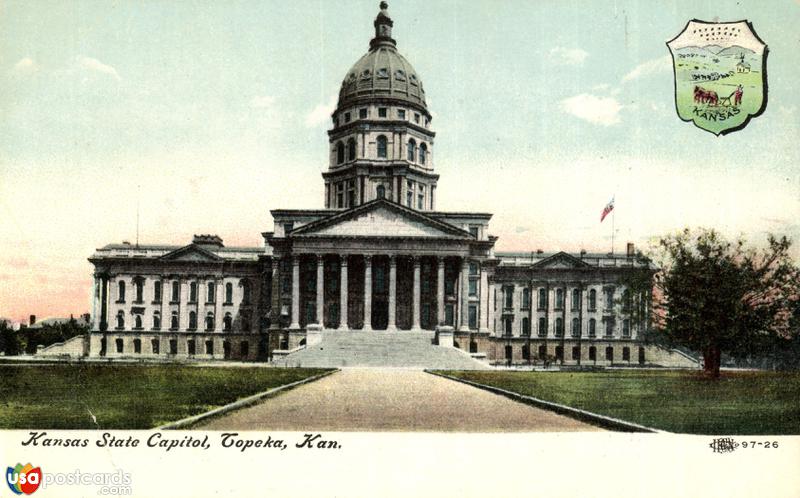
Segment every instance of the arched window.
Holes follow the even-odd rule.
[[[347,145],[348,155],[348,161],[352,161],[356,159],[356,143],[354,139],[350,138],[348,141]]]
[[[541,337],[546,337],[547,335],[547,327],[546,318],[542,317],[541,316],[538,320],[538,335]]]
[[[544,288],[540,288],[539,290],[538,307],[541,310],[545,310],[547,307],[547,290]]]
[[[191,282],[190,285],[190,291],[189,302],[193,302],[191,303],[197,302],[197,283],[195,282]]]
[[[596,335],[596,321],[593,317],[589,320],[589,324],[588,333],[589,337],[595,337]]]
[[[135,303],[143,303],[143,293],[144,283],[143,279],[139,278],[134,281],[135,295]]]
[[[530,334],[530,322],[528,317],[523,317],[522,322],[522,335],[525,336],[529,336]]]
[[[137,329],[141,329],[142,327],[142,320],[141,315],[136,314],[134,318],[134,328]]]
[[[563,337],[564,329],[564,325],[563,320],[561,317],[557,317],[555,323],[555,336],[558,337]]]
[[[206,331],[213,331],[214,329],[214,316],[213,312],[208,312],[207,316],[206,317],[206,328],[205,326]]]
[[[180,283],[177,281],[173,281],[172,284],[172,291],[171,302],[176,303],[180,301]]]
[[[595,289],[591,289],[589,292],[589,297],[588,308],[591,312],[592,311],[596,310],[596,302],[597,294]]]
[[[225,304],[232,304],[233,287],[232,283],[226,283],[225,288]]]
[[[379,185],[377,188],[377,197],[378,199],[382,199],[385,198],[385,188],[383,185]]]
[[[195,330],[197,327],[197,317],[196,312],[190,310],[189,315],[189,324],[188,328],[191,330]]]
[[[232,318],[230,313],[226,313],[223,320],[223,330],[226,331],[230,331],[232,328]]]
[[[124,312],[120,310],[117,315],[116,320],[116,328],[119,329],[124,329],[125,324],[124,321]]]
[[[377,136],[377,154],[378,158],[387,158],[387,138],[383,135]]]
[[[344,162],[345,158],[345,147],[343,143],[342,142],[338,142],[336,146],[337,162],[337,164],[341,164]]]
[[[580,307],[580,290],[578,289],[572,289],[571,309],[574,311],[578,310]]]
[[[580,324],[580,320],[577,318],[573,318],[572,321],[572,329],[571,333],[573,337],[580,337],[581,335]]]
[[[427,150],[427,146],[425,143],[421,143],[419,147],[419,163],[423,165],[427,164],[426,163]]]
[[[408,161],[414,162],[416,157],[416,143],[414,139],[410,139],[408,143],[407,148],[407,157]]]
[[[249,280],[242,280],[241,283],[243,293],[242,302],[245,305],[250,304],[251,296],[251,289]]]
[[[118,302],[125,302],[125,294],[126,286],[124,281],[119,281],[118,284]]]
[[[153,329],[158,330],[161,328],[161,317],[160,312],[156,311],[155,311],[153,315]]]
[[[206,302],[209,303],[214,303],[215,301],[215,284],[212,282],[208,282],[207,287],[207,298]]]
[[[179,327],[178,313],[177,311],[173,311],[171,317],[170,328],[173,330],[177,330]]]

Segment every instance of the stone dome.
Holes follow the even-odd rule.
[[[396,49],[396,41],[390,36],[393,23],[386,10],[388,6],[382,1],[380,12],[375,20],[375,36],[370,43],[370,50],[355,63],[345,76],[340,91],[338,105],[338,109],[376,99],[394,100],[408,103],[428,114],[422,82],[414,68]]]

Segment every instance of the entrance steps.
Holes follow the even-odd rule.
[[[453,369],[467,369],[472,370],[489,368],[487,364],[474,359],[467,353],[452,347],[438,346],[433,344],[434,332],[426,331],[398,331],[394,332],[378,331],[367,332],[355,330],[351,331],[340,331],[323,331],[320,342],[290,354],[284,358],[275,361],[276,365],[291,367],[391,367]]]

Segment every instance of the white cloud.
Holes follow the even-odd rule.
[[[275,102],[275,97],[271,96],[255,96],[250,102],[250,107],[259,109],[263,109],[271,107]]]
[[[306,127],[311,128],[316,127],[326,122],[331,119],[331,116],[336,107],[337,100],[337,96],[333,95],[329,100],[327,104],[319,104],[307,115],[305,121]]]
[[[590,94],[584,93],[562,100],[560,103],[562,110],[588,122],[605,126],[609,126],[620,122],[619,113],[623,106],[614,97],[600,97]]]
[[[17,62],[13,67],[13,72],[20,74],[29,74],[38,70],[39,66],[33,59],[26,57]]]
[[[88,57],[80,57],[78,60],[78,65],[82,68],[91,71],[108,75],[121,82],[121,78],[115,68],[103,63],[96,59]]]
[[[549,55],[550,58],[554,63],[562,65],[581,65],[589,55],[589,53],[579,48],[554,47],[550,50]]]
[[[627,74],[623,76],[622,81],[624,83],[629,81],[667,71],[672,69],[672,59],[670,55],[662,56],[645,62],[637,66]]]

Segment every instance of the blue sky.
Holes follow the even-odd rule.
[[[799,49],[800,2],[703,1],[673,2],[597,1],[388,2],[398,46],[422,78],[434,118],[436,167],[441,176],[437,203],[440,210],[478,210],[496,213],[491,226],[500,250],[609,250],[610,225],[598,223],[601,209],[616,194],[617,249],[628,239],[646,247],[652,238],[686,226],[711,226],[761,242],[766,232],[786,233],[800,242]],[[91,268],[86,259],[97,246],[135,238],[137,197],[141,207],[141,242],[187,243],[193,233],[218,233],[230,245],[261,245],[260,232],[271,229],[270,208],[321,208],[329,117],[343,75],[367,49],[378,2],[150,1],[7,1],[0,4],[0,231],[0,315],[19,317],[83,312],[87,307]],[[769,102],[765,113],[739,132],[718,138],[677,119],[667,45],[691,18],[726,21],[749,19],[768,46]]]

